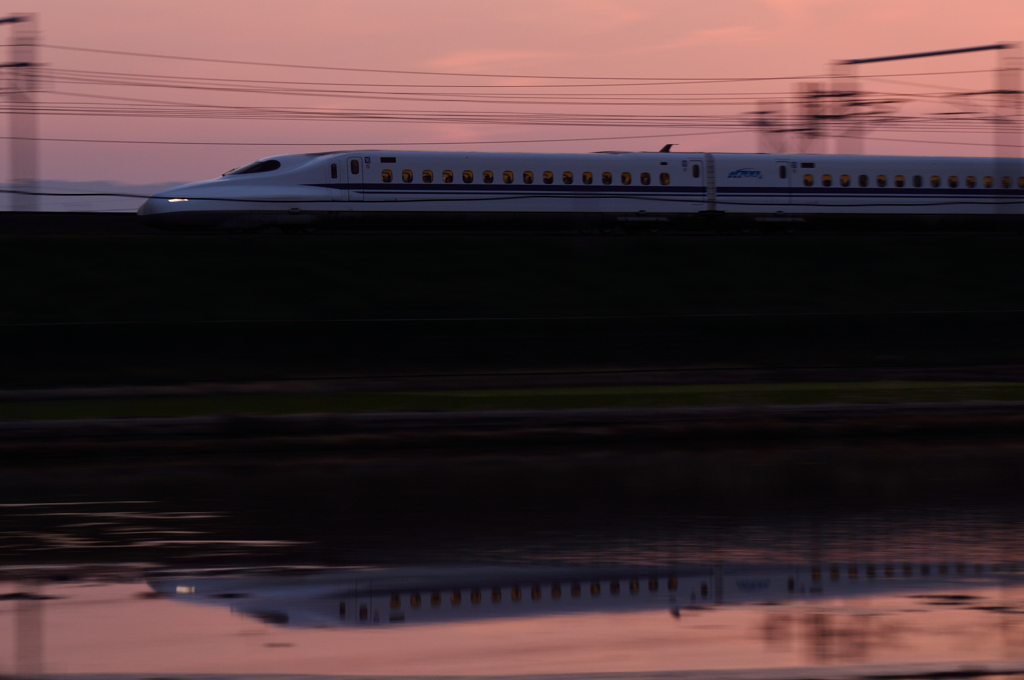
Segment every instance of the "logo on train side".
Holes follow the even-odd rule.
[[[763,179],[762,171],[754,169],[739,169],[732,172],[728,175],[728,179]]]

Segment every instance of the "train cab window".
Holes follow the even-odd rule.
[[[858,178],[858,185],[863,188],[867,187],[869,183],[867,175],[862,174]]]
[[[278,169],[282,166],[279,160],[267,160],[265,161],[258,161],[248,164],[225,173],[225,176],[261,173],[273,171]],[[358,167],[358,159],[354,161]]]
[[[358,159],[350,159],[350,174],[354,176],[359,174],[360,164]]]
[[[787,167],[783,164],[779,164],[778,169],[779,179],[787,179]]]
[[[610,172],[602,173],[602,184],[607,185],[612,185],[612,175]]]
[[[332,163],[330,166],[330,176],[333,180],[338,178],[338,171],[337,164]]]
[[[905,179],[903,175],[897,175],[894,179],[894,186],[902,188],[905,184]]]
[[[919,175],[914,175],[912,181],[914,188],[921,188],[923,184],[923,178]]]
[[[887,184],[887,177],[884,175],[878,175],[876,179],[876,183],[878,187],[885,187]]]
[[[452,183],[454,178],[453,171],[449,170],[443,170],[442,173],[442,179],[443,183]]]
[[[941,186],[941,181],[939,176],[930,176],[930,186],[933,188],[937,188]]]
[[[970,188],[976,188],[977,184],[976,178],[973,176],[967,176],[965,179],[965,187]]]
[[[424,170],[422,173],[422,179],[423,183],[428,183],[426,184],[432,183],[433,179],[433,174],[431,170]]]
[[[641,173],[640,178],[641,184],[647,186],[645,185],[650,185],[651,179],[650,174],[645,172],[646,173]]]
[[[405,183],[411,183],[413,180],[413,174],[412,170],[407,169],[402,171],[402,181]]]
[[[489,170],[485,170],[482,174],[483,183],[488,184],[493,183],[494,176],[493,172]]]
[[[573,174],[570,172],[563,172],[562,178],[563,184],[569,185],[573,183]]]
[[[948,176],[948,185],[950,188],[954,188],[958,187],[959,183],[959,178],[956,176]]]
[[[542,175],[542,180],[544,184],[553,184],[553,173],[550,171],[545,171]]]
[[[584,185],[591,185],[593,181],[593,174],[590,172],[584,172],[581,176]]]
[[[664,186],[670,185],[671,179],[669,173],[664,173],[660,173],[660,184]]]
[[[832,184],[832,176],[828,174],[824,174],[821,179],[822,186],[826,187],[830,187]]]
[[[628,172],[623,172],[621,175],[621,183],[624,185],[631,185],[631,174]]]
[[[504,183],[508,184],[512,184],[514,180],[514,175],[512,171],[507,171],[507,170],[503,172],[502,178]]]
[[[532,171],[524,171],[523,176],[523,182],[526,184],[532,184],[534,177]]]
[[[983,180],[983,184],[985,188],[990,189],[994,187],[994,179],[990,176],[986,176]]]
[[[850,176],[845,174],[840,176],[840,183],[842,187],[850,187]]]
[[[464,170],[462,174],[462,181],[467,184],[472,183],[474,178],[473,176],[473,172],[468,170]]]
[[[452,590],[450,597],[450,601],[452,605],[457,605],[461,604],[461,591],[457,589]]]
[[[809,174],[805,174],[803,178],[803,182],[804,186],[810,187],[814,185],[814,180],[813,175]]]
[[[391,169],[384,169],[381,176],[383,182],[388,183],[392,182],[393,176]]]
[[[699,164],[694,164],[692,167],[692,174],[693,178],[700,178],[700,172],[701,172]],[[784,171],[784,166],[783,169]]]

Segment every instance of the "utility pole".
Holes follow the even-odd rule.
[[[999,51],[1002,57],[996,70],[996,92],[999,102],[994,119],[994,142],[996,150],[994,157],[1001,157],[1005,150],[1016,153],[1011,145],[1017,144],[1019,124],[1016,116],[1020,111],[1020,76],[1022,64],[1020,43],[1008,43],[939,51],[863,59],[844,60],[833,62],[832,75],[833,133],[837,138],[837,146],[840,153],[860,154],[863,150],[863,134],[866,122],[865,109],[868,103],[857,89],[856,70],[859,65],[945,56],[986,51]]]
[[[0,65],[7,73],[6,88],[10,104],[10,135],[11,189],[16,193],[11,193],[10,209],[17,211],[36,211],[37,200],[34,195],[37,173],[37,139],[35,103],[32,94],[39,89],[38,65],[36,58],[38,35],[36,15],[29,14],[0,18],[0,24],[15,24],[15,32],[10,44],[11,62]]]

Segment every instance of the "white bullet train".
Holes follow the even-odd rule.
[[[615,223],[626,228],[696,224],[692,218],[741,218],[769,225],[828,217],[888,217],[903,222],[917,218],[933,223],[949,219],[985,219],[1017,229],[1024,225],[1024,163],[1019,159],[943,157],[677,153],[668,146],[656,153],[603,152],[584,154],[470,153],[373,150],[273,156],[233,170],[218,178],[181,186],[150,197],[137,211],[145,222],[164,229],[258,230],[274,225],[286,231],[312,230],[320,226],[354,224],[344,218],[482,217],[490,220],[512,218],[574,226]]]
[[[228,606],[235,613],[276,625],[298,628],[426,624],[439,624],[470,620],[618,612],[664,611],[674,616],[688,608],[919,593],[961,591],[996,585],[1019,585],[1022,577],[1015,565],[958,563],[906,563],[788,566],[717,565],[680,567],[675,569],[553,568],[526,566],[431,567],[265,574],[249,573],[222,576],[184,573],[155,575],[146,581],[160,595],[187,603]]]

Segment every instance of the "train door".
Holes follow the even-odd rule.
[[[362,165],[362,158],[357,156],[351,156],[346,159],[346,170],[348,190],[348,201],[363,201],[363,187],[364,181]]]
[[[346,201],[348,197],[347,184],[345,177],[345,160],[339,160],[330,164],[327,170],[326,185],[328,188],[330,197],[332,201]]]
[[[791,193],[793,169],[790,161],[776,161],[776,177],[773,184],[778,190],[776,194],[776,198],[772,203],[787,205],[791,203]]]

